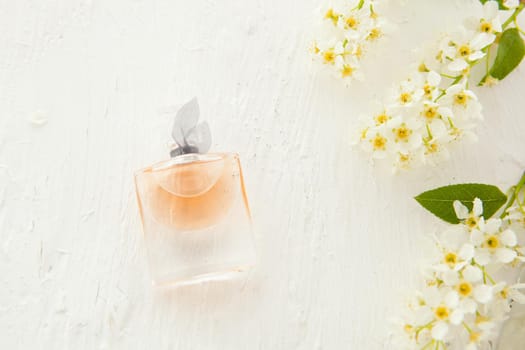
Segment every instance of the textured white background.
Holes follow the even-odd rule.
[[[425,189],[460,181],[477,181],[509,186],[525,169],[523,95],[525,84],[522,68],[496,88],[478,91],[487,118],[479,128],[480,142],[460,148],[452,160],[441,167],[393,177],[372,168],[361,154],[351,149],[349,136],[358,114],[371,110],[371,101],[385,95],[386,87],[409,72],[412,49],[458,22],[473,0],[408,0],[406,6],[389,11],[399,30],[370,53],[363,72],[370,78],[349,88],[318,71],[307,51],[313,35],[312,24],[319,1],[300,0],[148,0],[1,0],[0,9],[0,349],[384,349],[390,318],[398,312],[406,289],[417,284],[417,265],[424,259],[424,244],[440,224],[411,198]],[[202,113],[209,120],[214,136],[214,149],[241,153],[255,223],[258,267],[241,280],[195,286],[171,291],[157,291],[150,286],[132,182],[132,171],[167,156],[172,109],[198,95]],[[31,120],[45,117],[47,124],[38,127]]]

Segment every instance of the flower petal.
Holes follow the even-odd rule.
[[[454,291],[449,291],[445,296],[444,300],[443,300],[446,305],[451,308],[455,308],[458,304],[459,302],[459,298],[458,294]]]
[[[459,309],[455,309],[451,314],[449,319],[451,324],[458,325],[463,321],[464,318],[464,314],[463,311]]]
[[[453,201],[453,205],[456,215],[458,219],[466,219],[468,216],[469,212],[468,208],[464,205],[458,200]]]
[[[449,62],[448,69],[451,71],[455,72],[462,71],[468,67],[469,66],[467,62],[463,59],[455,59],[455,60],[450,63]]]
[[[511,296],[513,300],[521,304],[525,304],[525,295],[517,290],[515,289],[511,289]]]
[[[469,60],[471,61],[475,61],[480,59],[484,57],[485,55],[485,53],[481,51],[475,51],[475,52],[468,56]]]
[[[490,263],[491,261],[491,256],[490,252],[486,249],[477,249],[475,257],[475,260],[479,265],[484,266]]]
[[[477,230],[473,230],[471,234],[471,235],[470,239],[473,245],[474,244],[476,246],[481,246],[481,245],[484,241],[484,235],[481,231]]]
[[[517,254],[515,251],[508,248],[500,248],[496,250],[495,255],[498,261],[502,262],[503,263],[509,263],[513,261],[516,258]]]
[[[505,245],[509,247],[514,247],[517,243],[517,239],[516,235],[512,230],[508,229],[503,232],[500,235],[501,242]]]
[[[431,335],[433,339],[438,340],[443,340],[447,334],[448,332],[448,325],[444,322],[437,322],[432,328]]]
[[[489,285],[482,284],[475,287],[473,293],[475,299],[479,302],[483,304],[485,304],[489,302],[492,298],[492,289]]]
[[[470,265],[463,270],[463,276],[466,281],[473,283],[480,281],[482,279],[483,275],[482,271],[477,267]]]
[[[479,305],[471,298],[466,298],[462,300],[460,304],[460,308],[465,312],[463,313],[475,313],[477,309],[477,305]]]
[[[459,277],[457,271],[448,269],[448,270],[443,273],[442,278],[444,283],[449,286],[453,286],[459,283]]]
[[[430,71],[427,76],[427,82],[432,86],[437,86],[439,85],[441,81],[441,77],[438,73],[434,71]]]
[[[470,244],[464,244],[458,253],[460,257],[464,260],[469,260],[473,258],[475,254],[475,250],[473,246]]]
[[[502,223],[501,219],[493,218],[490,219],[485,221],[480,221],[479,226],[481,231],[482,231],[489,234],[494,234],[498,232],[500,228]]]
[[[425,299],[427,305],[431,307],[435,307],[440,304],[441,300],[441,296],[438,289],[435,287],[429,287],[431,288],[427,288],[424,292],[424,301]]]
[[[473,202],[473,214],[479,217],[480,216],[483,214],[483,206],[482,202],[479,198],[475,198]]]
[[[488,1],[484,4],[483,9],[483,13],[484,19],[486,19],[490,20],[497,16],[499,11],[499,7],[497,1]]]
[[[484,33],[480,33],[473,38],[471,42],[471,45],[472,49],[476,50],[480,50],[493,43],[496,38],[495,34],[490,33],[486,33],[482,32]]]

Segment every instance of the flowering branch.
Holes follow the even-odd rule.
[[[438,237],[436,247],[436,258],[433,264],[429,266],[425,275],[426,285],[408,305],[407,312],[402,321],[394,343],[399,349],[460,349],[475,350],[493,343],[497,340],[498,332],[504,320],[508,318],[511,307],[514,302],[525,304],[525,295],[520,291],[525,288],[524,283],[517,283],[516,279],[525,261],[525,172],[516,185],[511,188],[509,198],[492,185],[468,184],[448,186],[423,193],[415,198],[428,210],[447,221],[452,222],[448,213],[453,212],[458,223],[451,226]],[[506,202],[500,216],[492,217]],[[504,278],[501,272],[513,275],[513,278]]]
[[[351,1],[347,1],[346,7],[339,9],[330,8],[325,11],[324,20],[328,23],[329,31],[329,38],[315,42],[313,46],[313,53],[339,77],[347,81],[356,78],[360,79],[359,66],[359,62],[363,57],[368,46],[383,36],[385,28],[387,24],[385,20],[378,11],[381,5],[379,0],[355,0]]]
[[[390,163],[395,171],[417,167],[427,164],[434,165],[448,158],[452,145],[463,139],[474,141],[478,138],[473,130],[482,118],[482,107],[476,95],[469,87],[472,69],[485,59],[486,71],[485,77],[481,81],[483,85],[492,85],[504,78],[518,66],[525,54],[525,46],[518,27],[510,27],[525,5],[515,1],[485,1],[482,17],[468,18],[458,33],[447,35],[429,52],[416,71],[407,79],[394,88],[381,109],[372,118],[368,117],[360,130],[357,144],[375,160],[381,160]],[[490,66],[490,51],[498,48],[494,63]],[[501,16],[509,15],[507,19],[502,25]],[[497,8],[500,3],[505,10],[501,11]]]

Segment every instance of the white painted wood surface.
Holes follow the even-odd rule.
[[[359,113],[370,111],[372,99],[381,97],[392,82],[402,78],[410,70],[411,50],[461,20],[461,11],[471,7],[471,0],[409,0],[407,6],[389,10],[399,28],[382,46],[372,50],[364,67],[368,80],[348,88],[320,73],[308,53],[318,1],[278,0],[150,0],[20,0],[0,2],[0,307],[0,349],[386,349],[389,319],[399,311],[405,290],[418,283],[418,263],[422,261],[428,236],[441,226],[411,198],[425,189],[460,181],[477,181],[507,186],[513,183],[525,167],[523,97],[523,67],[496,88],[478,91],[485,108],[485,120],[479,129],[480,142],[460,148],[452,160],[440,167],[394,177],[373,169],[360,153],[351,150],[349,135]],[[164,291],[150,286],[132,182],[133,170],[167,157],[171,109],[198,95],[203,115],[207,117],[214,134],[214,150],[237,151],[242,157],[254,219],[259,266],[243,279]]]

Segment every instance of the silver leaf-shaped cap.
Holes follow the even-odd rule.
[[[172,136],[176,144],[176,148],[171,151],[170,155],[173,157],[183,154],[194,153],[205,153],[211,148],[211,133],[207,122],[198,123],[200,113],[197,98],[194,98],[180,108],[175,117],[174,123],[172,131]]]

